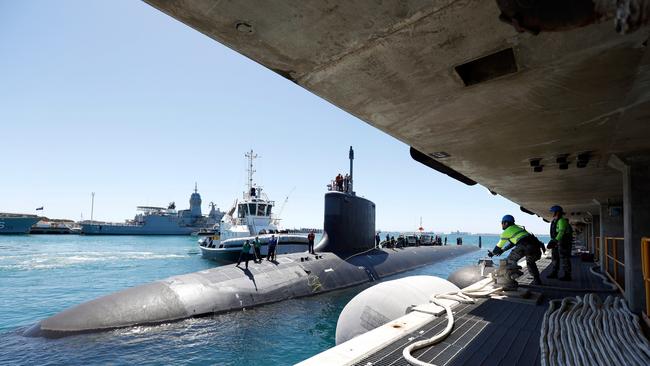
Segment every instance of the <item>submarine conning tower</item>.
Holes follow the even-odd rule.
[[[373,249],[374,248],[375,222],[375,204],[370,200],[357,196],[353,189],[353,168],[354,152],[351,146],[349,151],[350,167],[350,174],[340,180],[336,179],[330,184],[324,198],[324,234],[322,240],[314,250],[321,252],[331,252],[344,255],[350,255]]]

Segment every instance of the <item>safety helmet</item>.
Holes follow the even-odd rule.
[[[552,213],[561,212],[562,214],[563,210],[562,207],[558,205],[554,205],[548,210]]]
[[[515,220],[513,216],[511,215],[506,215],[502,217],[501,223],[506,222],[514,224],[515,222]]]

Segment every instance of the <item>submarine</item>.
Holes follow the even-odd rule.
[[[126,289],[77,305],[40,321],[25,332],[25,336],[38,336],[54,338],[83,333],[96,332],[139,325],[159,324],[189,318],[240,310],[290,299],[315,295],[380,280],[392,275],[478,250],[476,246],[427,246],[396,248],[376,248],[374,240],[375,230],[375,204],[366,198],[360,197],[352,190],[352,173],[343,191],[332,185],[324,197],[324,235],[315,249],[316,254],[298,253],[279,255],[274,262],[265,260],[246,269],[228,265],[172,277]],[[353,151],[350,147],[350,174],[352,172]]]

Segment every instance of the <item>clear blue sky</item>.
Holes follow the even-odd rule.
[[[535,233],[546,233],[549,227],[538,218],[521,213],[518,206],[503,198],[492,196],[484,186],[468,187],[411,160],[407,146],[274,73],[149,6],[139,1],[0,1],[0,143],[2,153],[0,211],[34,213],[34,208],[44,205],[44,216],[77,219],[90,217],[90,191],[96,191],[95,219],[121,221],[134,215],[136,205],[164,205],[175,200],[179,208],[185,208],[196,180],[206,209],[211,200],[225,210],[241,193],[246,181],[244,152],[252,148],[262,156],[257,165],[256,179],[280,206],[294,186],[282,216],[285,227],[321,227],[324,187],[336,173],[348,171],[347,151],[350,145],[355,146],[355,191],[377,203],[377,229],[390,230],[416,230],[421,215],[426,230],[443,231],[500,232],[500,216],[509,212]]]

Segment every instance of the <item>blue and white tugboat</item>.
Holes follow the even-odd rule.
[[[214,235],[205,237],[198,240],[203,257],[223,262],[232,262],[237,261],[243,245],[246,240],[253,241],[257,235],[261,242],[261,253],[264,257],[268,251],[268,241],[273,235],[279,241],[276,250],[277,254],[304,252],[308,251],[308,241],[306,235],[289,234],[279,229],[278,225],[279,219],[272,214],[275,202],[268,199],[262,188],[253,183],[253,160],[257,157],[252,150],[244,155],[248,160],[248,177],[247,188],[243,194],[243,198],[240,202],[236,201],[233,206],[222,218],[219,231]]]

